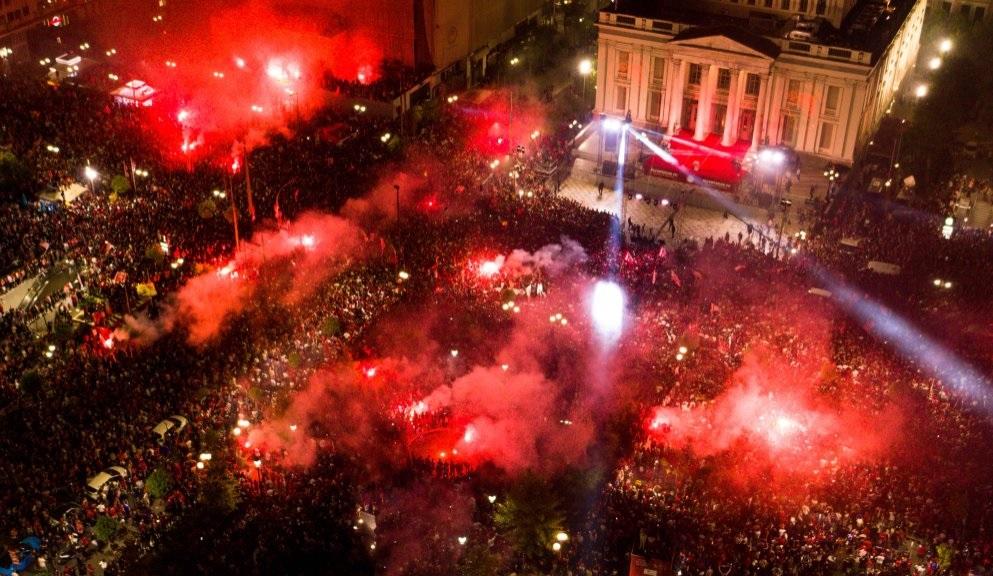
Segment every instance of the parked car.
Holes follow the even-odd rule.
[[[180,432],[186,428],[188,424],[188,419],[180,415],[172,415],[159,422],[156,426],[152,428],[153,437],[160,443],[165,442],[166,438],[171,434]]]
[[[120,466],[112,466],[91,477],[87,482],[85,493],[88,498],[95,501],[103,500],[106,497],[108,489],[125,481],[128,476],[127,470]]]

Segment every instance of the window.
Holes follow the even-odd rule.
[[[833,116],[838,114],[841,92],[840,86],[828,86],[825,93],[824,108],[824,114]]]
[[[730,90],[731,78],[731,73],[730,69],[722,68],[718,72],[718,76],[717,89],[720,91],[727,92]]]
[[[816,9],[816,14],[822,16],[826,13],[827,4],[826,0],[817,0]]]
[[[689,79],[688,81],[690,85],[699,86],[701,82],[702,72],[702,66],[699,64],[690,64],[689,69]]]
[[[781,2],[780,6],[782,10],[789,10],[790,8],[790,0],[781,0]]]
[[[628,79],[630,68],[630,59],[631,55],[630,52],[624,51],[618,51],[617,56],[617,79]]]
[[[647,117],[652,120],[657,120],[660,118],[660,114],[662,102],[662,92],[655,90],[649,92],[647,106]]]
[[[984,20],[985,14],[985,8],[981,6],[976,6],[974,10],[974,22],[980,22]]]
[[[746,80],[746,84],[745,91],[746,95],[753,96],[758,96],[760,91],[761,81],[760,76],[756,74],[748,74]]]
[[[802,13],[807,13],[809,8],[809,0],[799,0],[799,7],[798,11]]]
[[[789,107],[795,108],[799,106],[800,94],[802,87],[802,82],[798,80],[789,80],[786,97],[786,106]]]
[[[781,142],[791,146],[795,144],[797,135],[798,116],[793,115],[784,115],[783,120],[781,138]]]
[[[946,14],[950,14],[951,12],[951,2],[947,1],[943,1],[945,2],[942,2],[942,9]]]
[[[651,83],[657,85],[662,83],[664,79],[665,67],[665,58],[658,56],[652,57]]]
[[[617,85],[615,95],[616,95],[615,102],[615,109],[623,112],[627,110],[627,104],[628,90],[627,86]]]
[[[772,8],[773,6],[773,0],[765,0],[764,5],[767,8]]]
[[[828,123],[822,123],[820,137],[818,144],[818,148],[821,150],[829,150],[833,147],[834,133],[834,124]]]

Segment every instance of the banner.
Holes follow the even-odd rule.
[[[672,571],[670,566],[662,560],[650,559],[634,554],[630,554],[630,563],[629,576],[672,576]]]

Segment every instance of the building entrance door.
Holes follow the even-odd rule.
[[[744,140],[751,141],[753,137],[753,132],[755,128],[755,122],[756,110],[744,109],[741,112],[738,136],[739,140]]]
[[[681,120],[681,129],[693,131],[696,124],[698,111],[698,100],[686,99],[684,101],[683,112]]]

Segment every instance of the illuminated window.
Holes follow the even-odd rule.
[[[627,108],[628,90],[627,86],[619,85],[616,88],[615,97],[615,109],[624,112]]]
[[[753,96],[758,96],[760,91],[761,80],[759,75],[755,74],[747,74],[745,91],[746,95]]]
[[[824,115],[837,115],[839,108],[841,89],[837,86],[828,86],[826,90],[824,104]]]
[[[731,78],[731,73],[730,69],[722,68],[718,72],[718,76],[717,89],[720,91],[727,92],[730,90]]]
[[[658,120],[660,116],[662,101],[662,92],[655,90],[649,92],[647,106],[647,117],[652,120]]]
[[[834,124],[828,123],[822,123],[820,136],[818,146],[820,150],[829,150],[833,147],[834,133]]]
[[[656,56],[652,58],[651,80],[653,84],[661,84],[664,79],[665,61],[663,57]]]
[[[630,52],[624,51],[618,51],[617,60],[617,79],[626,79],[629,77],[630,67],[630,59],[631,55]]]
[[[799,106],[800,94],[802,87],[802,82],[798,80],[789,80],[786,98],[786,106],[789,107],[795,108]]]
[[[690,85],[699,86],[701,82],[702,72],[702,66],[699,64],[690,64],[689,69],[689,79],[688,81]]]

